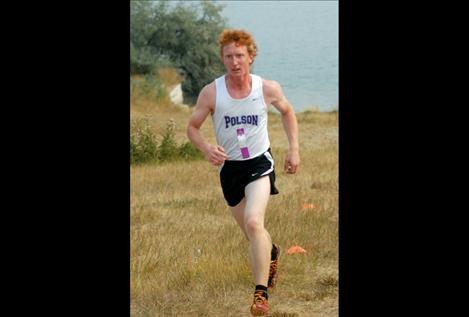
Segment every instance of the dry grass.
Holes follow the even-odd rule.
[[[247,243],[225,204],[219,183],[218,170],[205,161],[168,162],[160,165],[145,165],[131,168],[131,315],[135,317],[152,316],[250,316],[249,309],[254,286],[247,256]],[[269,292],[272,317],[314,316],[319,317],[338,317],[338,126],[337,113],[321,113],[308,112],[298,114],[302,165],[297,175],[287,175],[281,171],[288,144],[279,115],[269,114],[269,133],[277,166],[277,186],[281,194],[271,197],[266,216],[266,227],[273,238],[283,249],[277,290]],[[176,123],[176,140],[186,142],[185,127],[191,112],[165,103],[159,105],[143,100],[131,100],[131,117],[148,116],[157,134],[162,131],[171,117]],[[306,254],[287,255],[286,250],[293,245],[299,245],[308,250]],[[215,141],[210,118],[202,129],[203,133],[211,142]]]

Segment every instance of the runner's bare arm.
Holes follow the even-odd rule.
[[[213,145],[207,142],[200,132],[200,128],[205,121],[209,114],[213,113],[215,106],[215,88],[213,82],[203,88],[199,94],[195,108],[187,127],[187,135],[191,142],[201,151],[206,155],[208,161],[212,164],[217,166],[222,164],[228,158],[223,148],[218,145]]]
[[[293,174],[298,171],[300,162],[298,135],[298,128],[297,121],[294,109],[285,96],[279,83],[275,81],[265,80],[263,86],[265,87],[264,92],[266,96],[266,100],[271,104],[281,113],[283,126],[289,142],[289,150],[286,157],[284,166],[286,173]]]

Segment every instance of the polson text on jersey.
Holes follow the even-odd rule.
[[[258,115],[244,115],[242,116],[234,116],[232,117],[228,116],[224,116],[225,121],[226,125],[225,128],[227,128],[231,125],[232,126],[243,124],[259,125],[258,124]]]

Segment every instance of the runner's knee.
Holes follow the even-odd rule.
[[[263,232],[264,231],[264,227],[262,222],[259,219],[255,218],[251,218],[246,221],[246,225],[245,226],[247,235],[250,236],[258,234]]]

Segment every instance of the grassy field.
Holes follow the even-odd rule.
[[[246,240],[231,215],[222,195],[217,168],[202,159],[131,166],[131,316],[248,316],[254,287],[253,278],[249,266]],[[298,114],[301,163],[299,172],[295,175],[288,175],[281,170],[288,145],[279,114],[269,113],[269,133],[273,155],[276,162],[276,184],[281,194],[271,197],[266,215],[266,227],[275,242],[281,246],[283,251],[277,288],[268,293],[272,317],[292,317],[297,316],[338,317],[338,112],[324,113],[307,111]],[[131,98],[131,118],[147,117],[156,135],[161,134],[170,118],[176,122],[175,137],[178,142],[188,141],[184,131],[192,110],[171,105],[169,102],[156,103],[137,98]],[[201,130],[208,141],[216,143],[210,117]],[[303,247],[308,253],[287,255],[286,250],[295,244]]]

